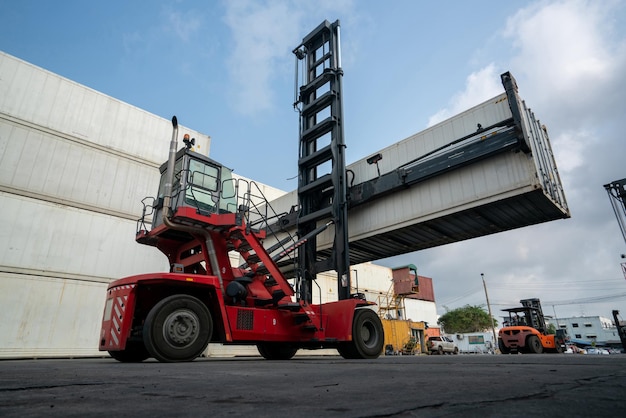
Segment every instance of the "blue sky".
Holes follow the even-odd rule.
[[[341,21],[344,80],[345,132],[348,164],[502,92],[498,76],[509,69],[519,82],[520,94],[548,128],[573,218],[383,260],[383,265],[417,264],[421,274],[434,278],[438,305],[485,304],[480,273],[485,274],[495,311],[529,297],[539,297],[560,316],[588,314],[610,316],[610,309],[620,309],[626,317],[626,284],[619,264],[626,249],[602,184],[625,177],[626,131],[623,76],[626,72],[626,2],[618,0],[594,1],[402,1],[344,0],[308,2],[292,1],[68,1],[0,0],[0,50],[165,118],[176,114],[182,124],[212,136],[211,157],[235,169],[237,173],[285,190],[295,189],[297,150],[297,115],[294,111],[294,46],[324,19]]]

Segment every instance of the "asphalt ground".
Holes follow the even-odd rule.
[[[268,361],[259,357],[218,359],[214,358],[198,359],[193,362],[168,364],[151,361],[135,364],[123,364],[109,358],[73,359],[0,360],[0,417],[60,416],[67,417],[102,416],[106,415],[144,417],[166,416],[187,417],[408,417],[413,416],[548,417],[609,417],[626,416],[626,355],[525,354],[521,355],[392,356],[371,360],[348,360],[333,356],[298,356],[288,361]]]

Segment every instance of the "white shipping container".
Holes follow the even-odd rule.
[[[167,159],[171,122],[13,57],[0,52],[0,310],[3,320],[0,326],[0,357],[26,357],[98,355],[99,331],[107,284],[112,280],[129,275],[170,269],[166,257],[154,248],[135,243],[136,221],[142,214],[142,198],[156,195],[159,182],[159,165]],[[196,151],[209,154],[210,137],[180,126],[179,132],[196,137]]]
[[[540,128],[532,113],[521,100],[519,104],[523,114],[524,140],[531,151],[527,152],[515,149],[495,153],[487,157],[436,175],[384,196],[348,210],[348,226],[351,262],[356,264],[453,242],[570,216],[546,132]],[[500,124],[513,119],[507,94],[503,93],[458,115],[372,154],[380,154],[378,169],[365,158],[347,166],[349,187],[378,178],[380,174],[391,173],[425,155],[459,139],[476,133],[478,127]],[[330,227],[316,238],[318,250],[327,256],[331,251],[334,232]],[[278,212],[285,211],[297,204],[297,193],[294,191],[270,203]],[[485,132],[483,139],[471,138],[477,142],[490,142],[491,132]],[[416,166],[407,166],[409,171]]]
[[[32,130],[42,130],[71,142],[87,144],[115,154],[124,158],[134,158],[158,165],[167,159],[167,145],[171,135],[171,122],[165,119],[96,91],[2,52],[0,52],[0,113],[4,123],[22,124]],[[188,133],[195,138],[197,151],[209,155],[210,138],[206,135],[181,126],[179,132]]]
[[[54,277],[81,277],[106,282],[129,275],[155,271],[165,271],[169,270],[167,258],[155,248],[137,244],[134,240],[136,225],[134,221],[30,198],[0,192],[0,264],[2,271],[31,273]]]
[[[75,280],[18,273],[0,272],[0,303],[3,319],[0,323],[0,358],[49,357],[87,356],[102,355],[98,350],[98,341],[107,283],[93,282],[85,280]]]

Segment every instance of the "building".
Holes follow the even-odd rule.
[[[437,323],[437,317],[432,278],[417,275],[417,268],[414,264],[409,265],[393,268],[389,271],[391,275],[389,288],[385,293],[381,293],[377,300],[378,309],[385,329],[385,340],[386,352],[400,353],[413,352],[426,352],[426,341],[429,336],[441,335]],[[408,345],[411,349],[407,350]]]
[[[566,330],[571,342],[580,346],[592,346],[616,347],[621,346],[621,343],[617,328],[611,319],[600,316],[585,316],[583,317],[576,317],[552,319],[547,319],[548,323],[556,324],[556,328]]]

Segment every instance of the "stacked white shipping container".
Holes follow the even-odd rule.
[[[107,284],[112,280],[128,275],[168,269],[166,258],[155,249],[136,244],[134,240],[136,220],[142,213],[142,198],[155,195],[159,180],[158,166],[166,159],[171,130],[169,121],[0,52],[0,317],[0,357],[76,356],[97,354],[99,329]],[[210,141],[208,136],[186,129],[196,139],[200,152],[208,154]]]

